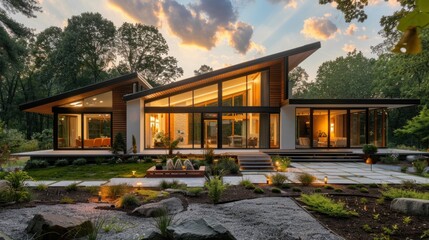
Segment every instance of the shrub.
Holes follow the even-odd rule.
[[[387,164],[397,164],[399,161],[399,154],[392,154],[394,153],[390,154],[386,156],[381,157],[380,160],[382,163]]]
[[[66,196],[64,197],[60,200],[61,205],[62,204],[73,204],[75,202],[74,199],[73,199],[69,197]]]
[[[5,178],[9,183],[8,182],[10,189],[10,198],[14,201],[20,202],[29,201],[31,197],[30,194],[25,186],[24,182],[27,180],[32,180],[32,178],[24,171],[18,171],[14,172],[10,172]]]
[[[278,173],[277,173],[270,175],[266,175],[267,178],[270,178],[273,185],[276,186],[280,187],[281,186],[287,181],[285,180],[288,180],[287,176],[283,175],[285,174]]]
[[[107,197],[114,198],[118,197],[123,195],[129,190],[130,186],[126,184],[120,184],[116,185],[110,185],[101,187],[101,189],[102,195]]]
[[[251,189],[252,190],[256,188],[257,187],[253,184],[251,183],[245,186],[246,189]]]
[[[408,167],[406,166],[402,166],[400,171],[403,173],[406,173],[408,169]]]
[[[291,191],[295,192],[299,192],[303,191],[299,188],[295,187],[291,189],[293,190]]]
[[[51,149],[53,145],[53,130],[51,129],[45,129],[40,133],[36,132],[35,134],[34,132],[31,138],[34,140],[37,140],[38,144],[38,149]]]
[[[334,191],[337,192],[342,192],[344,191],[340,188],[335,188]]]
[[[220,176],[213,176],[212,178],[208,178],[205,184],[205,186],[208,190],[208,195],[209,197],[215,204],[219,202],[220,198],[227,187],[228,186],[224,184]]]
[[[281,190],[278,188],[272,188],[271,191],[273,193],[281,193]]]
[[[303,186],[308,186],[312,184],[316,179],[314,176],[308,173],[303,173],[298,176],[298,180],[300,181]]]
[[[6,172],[0,171],[0,180],[6,179],[4,178],[9,174]]]
[[[87,163],[86,159],[82,158],[79,158],[73,161],[73,165],[77,166],[81,166],[86,164]]]
[[[368,189],[364,187],[363,187],[358,190],[362,193],[369,193]]]
[[[284,189],[290,189],[291,187],[289,184],[285,183],[283,184],[282,184],[281,188]]]
[[[49,187],[45,184],[39,184],[36,186],[36,190],[39,191],[46,191],[48,188]]]
[[[214,150],[212,149],[205,149],[203,154],[204,160],[205,160],[207,164],[211,165],[213,163],[215,155],[214,154]]]
[[[26,170],[30,169],[45,168],[49,166],[48,162],[44,160],[39,160],[35,159],[33,160],[28,160],[25,165],[24,169]]]
[[[263,194],[264,193],[263,189],[262,189],[258,187],[259,188],[255,188],[253,192],[257,194]]]
[[[380,186],[376,185],[378,184],[372,183],[368,185],[370,189],[371,188],[377,188]]]
[[[375,145],[371,144],[366,144],[364,145],[362,150],[364,154],[369,155],[370,155],[374,154],[378,152],[378,148]]]
[[[385,198],[383,197],[376,199],[376,203],[380,205],[384,204],[385,200]]]
[[[143,160],[144,163],[152,163],[153,161],[151,157],[144,157]]]
[[[351,186],[347,186],[347,188],[352,190],[356,190],[358,188],[354,185],[349,185]]]
[[[140,205],[140,201],[135,195],[131,194],[124,194],[119,200],[117,204],[117,207],[127,209],[138,207]]]
[[[239,171],[239,166],[235,161],[235,159],[227,157],[222,157],[217,164],[213,164],[211,167],[213,176],[214,175],[222,175],[221,172],[225,174],[237,174]]]
[[[71,184],[70,184],[67,186],[65,188],[66,191],[69,192],[77,191],[78,189],[77,183],[73,183]]]
[[[340,202],[336,202],[329,198],[320,194],[302,194],[300,200],[306,204],[311,210],[316,211],[320,213],[325,214],[332,217],[345,217],[358,216],[357,212],[348,210],[345,208],[344,203]]]
[[[397,198],[414,198],[418,199],[429,200],[429,192],[420,192],[415,190],[407,189],[401,189],[389,187],[390,188],[384,189],[386,190],[381,191],[382,196],[387,199],[391,200]]]
[[[317,188],[313,191],[316,193],[321,193],[322,191],[322,189],[321,188]]]
[[[329,185],[325,185],[324,188],[328,190],[332,190],[335,189],[333,186]]]
[[[416,187],[417,186],[417,182],[414,180],[404,180],[401,182],[401,186],[404,188],[411,189]]]
[[[126,153],[126,145],[125,140],[122,133],[121,134],[120,132],[115,135],[113,144],[112,148],[112,152],[115,154],[119,153],[120,152]]]
[[[60,166],[65,166],[69,165],[69,161],[66,159],[60,159],[55,162],[55,166],[59,167]]]
[[[364,231],[369,233],[372,232],[372,228],[367,224],[364,224],[362,227],[362,228]]]
[[[105,162],[105,159],[102,157],[96,157],[95,159],[95,163],[98,165],[100,165]]]
[[[271,157],[272,161],[275,165],[278,171],[283,172],[285,172],[290,165],[291,161],[291,158],[287,157],[282,157],[278,155],[276,156]]]
[[[246,187],[248,185],[252,184],[252,182],[248,179],[244,179],[240,181],[239,184],[240,185]]]
[[[363,204],[367,204],[368,203],[368,199],[364,197],[360,199],[360,203]]]
[[[413,166],[417,174],[422,175],[422,174],[424,171],[424,170],[428,165],[427,161],[425,158],[424,160],[420,160],[416,161],[413,162]]]
[[[162,189],[169,189],[167,188],[176,189],[182,189],[186,188],[186,184],[181,183],[177,180],[168,181],[164,180],[162,180],[159,186]]]
[[[172,237],[168,231],[167,230],[168,227],[174,223],[174,215],[169,215],[166,209],[164,209],[158,212],[158,216],[155,218],[155,222],[154,226],[158,229],[164,239],[172,239]]]
[[[187,191],[189,196],[198,196],[202,193],[203,189],[203,188],[198,187],[194,187],[192,188],[188,188]]]

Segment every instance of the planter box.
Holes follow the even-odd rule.
[[[168,177],[172,178],[189,177],[204,177],[205,171],[205,166],[199,166],[201,167],[197,170],[156,170],[156,169],[155,165],[147,170],[146,175],[147,178],[163,178]]]

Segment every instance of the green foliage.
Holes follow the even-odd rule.
[[[329,185],[325,185],[324,188],[328,190],[332,190],[335,189],[333,186]]]
[[[421,237],[420,235],[420,239],[425,239],[429,237],[429,229],[427,230],[425,230],[423,231]]]
[[[389,154],[389,155],[381,157],[380,160],[382,163],[387,164],[395,164],[399,163],[399,154]]]
[[[186,184],[181,183],[177,180],[168,181],[166,180],[162,180],[159,186],[162,189],[186,189]]]
[[[44,168],[48,167],[49,164],[48,163],[46,160],[42,160],[32,159],[26,162],[24,169],[26,170],[33,169]]]
[[[360,203],[363,204],[367,204],[368,203],[368,199],[364,197],[363,196],[360,200]]]
[[[72,183],[65,187],[65,190],[68,192],[74,192],[78,190],[78,186],[77,185],[79,184],[75,183]]]
[[[348,186],[347,187],[347,188],[352,190],[356,190],[358,188],[354,185],[350,185]]]
[[[114,185],[102,186],[101,189],[102,196],[105,196],[114,199],[123,195],[130,190],[130,186],[126,184],[116,184],[118,185]]]
[[[87,162],[86,159],[82,158],[77,158],[79,159],[74,160],[72,164],[76,166],[81,166],[86,165]]]
[[[164,210],[159,211],[158,215],[155,219],[155,226],[159,231],[164,238],[167,239],[172,239],[172,237],[166,229],[174,223],[174,215],[169,215],[166,209],[162,209]]]
[[[370,187],[368,188],[379,188],[379,186],[378,185],[374,183],[370,183],[368,186]]]
[[[299,175],[297,179],[300,181],[303,186],[308,186],[312,184],[316,179],[316,177],[308,173],[303,173]]]
[[[211,163],[212,165],[215,157],[214,150],[215,149],[205,149],[203,153],[203,157],[207,164],[211,165]]]
[[[137,207],[140,205],[140,200],[133,194],[129,193],[124,195],[118,200],[117,207],[127,209],[129,209]]]
[[[188,195],[191,196],[198,196],[203,192],[203,188],[198,187],[195,187],[191,188],[187,188]]]
[[[413,198],[420,199],[429,200],[429,192],[422,192],[414,190],[408,189],[402,189],[390,187],[387,188],[381,191],[382,196],[387,199],[391,200],[397,198]]]
[[[271,192],[274,193],[281,193],[281,190],[279,188],[275,188],[275,187],[271,189]]]
[[[282,184],[281,188],[284,189],[290,189],[291,187],[289,184],[285,183],[286,184]]]
[[[357,212],[349,210],[346,209],[344,203],[340,202],[336,202],[329,198],[320,194],[301,194],[301,196],[300,200],[310,207],[310,209],[327,215],[331,217],[345,217],[358,216]]]
[[[286,175],[279,173],[274,173],[276,174],[266,175],[267,178],[269,178],[274,186],[281,187],[288,179]]]
[[[227,185],[223,183],[222,178],[218,176],[214,176],[212,177],[207,179],[205,185],[205,186],[208,190],[208,194],[209,198],[213,201],[214,204],[218,203],[223,193],[227,188]]]
[[[426,105],[424,107],[417,116],[413,117],[412,119],[407,121],[406,125],[405,125],[401,128],[394,131],[395,135],[399,135],[399,136],[403,135],[408,136],[414,136],[419,139],[420,142],[424,142],[428,140],[429,138],[429,110]]]
[[[414,180],[405,180],[401,181],[401,187],[408,189],[412,189],[417,187],[417,182]]]
[[[285,172],[290,165],[291,162],[291,158],[287,157],[282,157],[278,155],[271,157],[272,161],[275,165],[278,171],[283,172]]]
[[[246,187],[248,185],[252,184],[252,182],[248,179],[244,179],[240,181],[239,184],[240,185]]]
[[[302,190],[300,188],[294,187],[292,189],[293,192],[302,192]]]
[[[71,204],[75,203],[75,200],[67,196],[66,196],[62,198],[61,197],[60,202],[62,204]]]
[[[239,165],[236,163],[234,158],[224,157],[222,157],[217,164],[214,164],[217,169],[218,172],[221,171],[225,174],[237,174],[239,171]]]
[[[203,66],[202,64],[198,70],[194,70],[194,75],[196,76],[207,73],[213,71],[213,68],[209,66],[204,64]]]
[[[36,186],[36,190],[39,191],[46,191],[48,189],[48,185],[44,184],[39,184]]]
[[[6,179],[4,178],[9,174],[7,172],[1,171],[0,172],[0,180]]]
[[[38,149],[52,149],[53,147],[53,130],[51,129],[45,129],[41,131],[43,132],[37,132],[33,133],[32,137],[31,137],[32,139],[37,141],[38,145]]]
[[[424,170],[428,165],[428,163],[426,159],[422,159],[424,160],[418,160],[413,162],[413,166],[417,174],[422,175],[422,174],[424,171]]]
[[[321,193],[322,191],[322,189],[321,188],[317,188],[313,191],[316,193]]]
[[[146,203],[156,199],[161,195],[164,197],[168,196],[169,194],[170,193],[158,191],[146,189],[142,189],[140,190],[135,190],[135,193],[139,195],[143,196],[143,202]]]
[[[337,192],[342,192],[344,191],[340,188],[335,188],[334,191]]]
[[[252,183],[248,184],[244,187],[247,189],[249,189],[253,190],[257,187]]]
[[[257,194],[264,194],[264,193],[263,189],[262,189],[258,187],[259,188],[255,188],[253,192]]]
[[[362,228],[364,231],[369,233],[372,232],[372,229],[368,224],[364,224],[363,226],[362,224]]]
[[[152,163],[153,161],[151,157],[144,157],[143,160],[144,163]]]
[[[384,204],[385,200],[385,198],[383,197],[376,199],[376,202],[379,206],[380,205]]]
[[[364,187],[363,187],[358,190],[362,193],[369,193],[368,189]]]
[[[69,161],[66,159],[60,159],[55,162],[55,166],[59,167],[64,166],[65,166],[69,165]]]
[[[412,218],[409,216],[404,216],[402,221],[404,225],[408,225],[412,222]]]
[[[370,155],[374,154],[378,152],[378,148],[375,145],[371,144],[366,144],[364,145],[362,150],[364,154],[369,155]]]
[[[16,171],[14,172],[10,172],[5,178],[8,182],[10,189],[10,193],[9,193],[12,200],[15,201],[20,202],[29,201],[31,197],[30,194],[25,186],[25,181],[29,180],[33,180],[32,179],[25,171]]]
[[[120,152],[126,153],[126,143],[122,133],[121,134],[120,132],[115,135],[113,145],[112,147],[112,151],[114,154],[118,154]]]

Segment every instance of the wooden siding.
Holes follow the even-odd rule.
[[[132,82],[131,84],[119,87],[116,88],[112,90],[112,108],[113,106],[112,115],[113,120],[112,123],[112,134],[113,134],[112,138],[114,138],[118,132],[122,133],[126,141],[126,107],[126,103],[123,99],[123,95],[131,93],[133,92],[133,86]]]
[[[273,65],[270,68],[269,86],[270,88],[270,107],[279,107],[281,102],[281,97],[283,96],[282,91],[283,87],[282,80],[282,63],[277,63],[279,64]]]

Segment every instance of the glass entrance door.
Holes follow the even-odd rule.
[[[218,115],[215,113],[203,113],[203,126],[202,130],[203,138],[203,148],[218,148]]]

